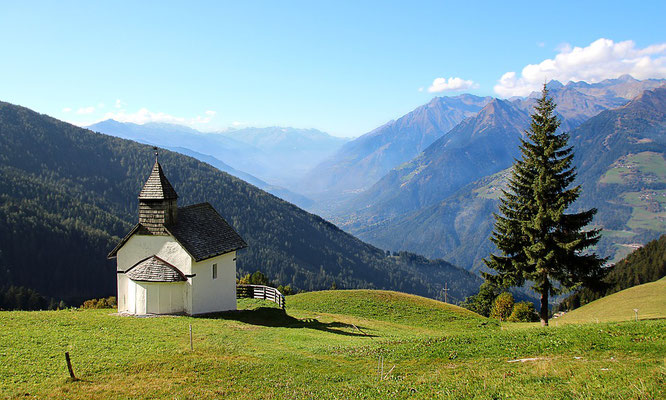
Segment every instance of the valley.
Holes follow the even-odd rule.
[[[265,1],[142,2],[28,1],[0,1],[0,125],[0,400],[157,399],[367,399],[539,399],[666,400],[666,24],[666,2],[653,0],[616,5],[600,1],[514,4],[502,2],[285,2]]]
[[[392,277],[377,284],[379,288],[404,290],[424,295],[437,296],[446,281],[455,292],[452,297],[460,302],[476,288],[481,280],[472,274],[454,284],[455,265],[477,274],[485,269],[482,260],[495,250],[489,240],[498,199],[504,189],[524,126],[527,122],[530,99],[506,101],[464,95],[453,98],[437,98],[425,106],[361,138],[344,143],[321,132],[278,128],[236,130],[224,133],[204,133],[170,124],[137,125],[106,121],[90,128],[151,144],[156,144],[198,159],[214,167],[202,169],[176,154],[165,156],[179,165],[176,183],[189,172],[181,166],[189,165],[206,175],[204,182],[225,182],[222,186],[241,188],[242,196],[213,194],[229,218],[261,248],[251,249],[238,260],[241,271],[263,270],[279,283],[309,290],[332,286],[355,288],[372,281],[362,265],[377,263],[385,272],[404,264],[405,272],[392,272]],[[570,132],[583,195],[576,204],[599,209],[594,225],[605,229],[596,251],[615,263],[638,247],[666,231],[664,137],[664,89],[655,89],[619,108],[607,109],[583,122],[573,117],[576,103],[583,99],[589,107],[575,115],[595,112],[628,100],[616,94],[631,95],[660,82],[622,79],[587,86],[581,93],[573,82],[566,85],[551,84],[555,97],[564,101],[562,117],[570,125],[579,125]],[[32,218],[38,226],[57,226],[70,237],[95,237],[94,245],[79,247],[93,253],[110,246],[132,220],[132,208],[126,193],[119,194],[120,182],[103,188],[110,176],[91,187],[83,169],[63,169],[62,162],[50,149],[63,147],[63,139],[38,137],[17,147],[21,124],[3,129],[6,149],[39,146],[50,155],[39,156],[51,163],[38,167],[37,157],[18,157],[7,152],[3,160],[5,230],[26,226],[23,218]],[[394,166],[372,186],[354,193],[336,192],[333,185],[317,194],[312,185],[298,185],[298,173],[288,185],[300,190],[298,194],[237,169],[222,160],[259,159],[257,165],[290,164],[277,158],[294,156],[290,149],[299,148],[301,153],[313,152],[307,163],[330,154],[363,154],[356,151],[374,151],[372,143],[393,143],[381,151],[390,153],[399,147],[420,151],[410,162],[401,162],[410,155],[381,158]],[[86,159],[91,146],[104,146],[111,159],[97,159],[121,177],[120,165],[129,166],[119,152],[133,151],[131,171],[139,171],[149,165],[138,165],[140,148],[44,121],[53,135],[64,128],[71,142],[68,158]],[[52,280],[53,287],[30,284],[32,273],[17,267],[19,254],[31,250],[29,242],[7,242],[0,251],[9,281],[37,288],[49,296],[63,296],[64,292],[56,289],[58,280]],[[215,171],[223,171],[301,207],[318,210],[330,221],[377,248],[365,244],[289,204],[273,198]],[[336,241],[321,259],[314,247],[303,248],[306,225],[316,227],[308,237]],[[242,221],[250,204],[262,204],[258,209],[270,210],[260,227]],[[78,283],[92,289],[81,293],[79,299],[113,293],[113,287],[90,284]],[[387,257],[384,250],[405,251],[440,260],[434,263],[417,257]],[[186,189],[208,198],[217,190],[182,181]],[[63,225],[58,216],[66,214],[65,203],[79,204],[69,209],[76,224]],[[44,203],[46,191],[62,194],[59,202]],[[334,176],[346,179],[356,175],[343,166]],[[368,180],[370,164],[352,164]],[[342,248],[351,249],[359,245],[365,250],[335,256]],[[275,234],[298,225],[297,234]],[[314,172],[320,185],[327,181],[323,172]],[[75,143],[82,138],[93,141],[85,147]],[[413,283],[405,284],[402,273],[413,277]],[[102,270],[107,263],[99,261],[92,263]],[[35,118],[22,111],[24,121]],[[291,166],[305,172],[302,163]],[[358,278],[350,278],[349,271],[356,271]],[[278,250],[268,257],[268,247]],[[22,204],[34,204],[29,212]],[[366,143],[350,153],[349,148]],[[294,257],[293,248],[303,249]],[[265,153],[274,147],[272,157]],[[6,113],[5,121],[15,118]],[[315,193],[314,198],[300,193]],[[293,238],[284,242],[279,236]],[[101,216],[105,222],[93,222]]]
[[[345,142],[314,130],[297,130],[289,128],[247,128],[207,134],[164,124],[142,126],[105,121],[90,128],[112,134],[166,147],[197,158],[292,203],[324,217],[343,229],[380,248],[395,251],[403,250],[444,259],[471,271],[482,269],[481,261],[492,249],[486,239],[492,230],[492,215],[503,186],[499,176],[506,177],[514,158],[519,157],[518,145],[535,100],[535,93],[523,98],[503,100],[467,95],[435,98],[427,104],[358,138]],[[664,84],[662,80],[636,80],[628,75],[598,83],[570,82],[565,84],[555,81],[548,84],[564,129],[570,132],[576,151],[576,161],[583,190],[580,206],[599,208],[597,224],[606,231],[598,251],[615,263],[637,245],[654,238],[666,228],[662,207],[665,162],[663,147],[663,105],[644,104],[645,110],[632,110],[637,116],[650,109],[652,116],[644,121],[635,118],[611,125],[601,122],[608,111],[620,118],[626,104],[645,90],[653,90]],[[595,137],[613,137],[613,130],[631,135],[612,144],[596,141]],[[604,152],[603,165],[591,166],[592,154]],[[208,153],[176,146],[185,144]]]
[[[136,222],[137,195],[152,166],[154,152],[151,146],[86,130],[8,103],[0,103],[0,186],[2,195],[0,205],[0,269],[5,285],[25,286],[37,290],[40,294],[77,305],[86,299],[114,295],[116,291],[114,266],[105,257]],[[183,204],[207,201],[244,237],[250,247],[237,256],[239,275],[261,270],[279,285],[290,285],[296,290],[324,289],[335,285],[339,288],[367,288],[390,289],[436,297],[447,282],[451,297],[461,301],[478,288],[481,278],[442,260],[433,260],[405,252],[391,254],[363,242],[322,219],[196,159],[172,152],[162,150],[160,159]],[[26,254],[31,254],[31,262],[26,262]]]

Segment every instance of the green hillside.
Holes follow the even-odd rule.
[[[288,297],[290,308],[315,312],[350,315],[355,317],[373,319],[399,324],[436,329],[448,327],[453,323],[478,323],[482,318],[478,315],[461,307],[422,297],[397,292],[365,290],[331,290],[329,291],[304,293]]]
[[[595,322],[630,321],[635,319],[634,309],[638,309],[638,319],[645,319],[666,318],[666,277],[656,281],[632,287],[599,299],[572,311],[555,320],[559,323],[588,323]]]
[[[327,291],[287,297],[287,314],[263,301],[241,300],[239,306],[245,310],[206,317],[167,317],[145,318],[115,316],[111,310],[71,310],[32,312],[0,312],[0,398],[133,399],[171,398],[175,399],[378,398],[453,398],[521,398],[542,399],[565,398],[663,398],[666,393],[663,383],[663,360],[666,355],[666,320],[540,328],[517,325],[509,329],[454,307],[430,300],[393,292]],[[63,352],[69,351],[78,381],[69,380]],[[193,350],[190,350],[189,326],[193,333]],[[349,310],[351,314],[336,312]]]
[[[603,297],[634,286],[658,280],[666,275],[666,235],[662,235],[658,240],[654,240],[636,250],[611,268],[603,279],[602,285],[596,288],[583,288],[568,297],[558,306],[560,310],[571,310]]]
[[[105,256],[138,220],[138,194],[153,164],[152,147],[88,131],[9,103],[0,103],[0,238],[0,276],[3,284],[30,287],[44,295],[70,300],[75,304],[86,298],[114,295],[116,290],[115,267]],[[435,297],[446,281],[454,297],[461,298],[475,291],[480,282],[479,278],[444,261],[434,261],[406,253],[394,257],[355,238],[322,219],[195,159],[163,150],[159,157],[166,174],[179,195],[179,206],[207,201],[244,237],[250,247],[238,255],[239,273],[262,271],[278,283],[309,290],[327,288],[334,283],[340,288],[385,288]]]

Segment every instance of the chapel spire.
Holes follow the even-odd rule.
[[[158,155],[157,148],[155,148],[155,163],[152,170],[139,195],[139,199],[147,200],[170,199],[177,199],[178,196],[173,187],[165,176],[161,166],[158,161]]]
[[[166,234],[165,225],[174,224],[177,218],[177,201],[178,195],[166,177],[158,160],[158,155],[157,148],[154,148],[155,152],[155,162],[152,171],[139,194],[139,222],[153,234]]]

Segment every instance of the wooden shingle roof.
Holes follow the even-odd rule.
[[[225,221],[209,203],[201,203],[194,205],[178,208],[178,214],[177,223],[165,226],[167,233],[173,236],[197,262],[247,247],[246,243],[234,229]],[[117,253],[133,235],[152,235],[142,224],[137,224],[108,255],[108,258],[116,257]]]
[[[139,195],[139,199],[144,200],[178,199],[178,195],[164,174],[160,164],[156,161],[149,177],[143,187]]]
[[[200,261],[247,247],[246,243],[234,229],[225,221],[209,203],[202,203],[178,208],[178,223],[166,226],[166,231],[175,237],[175,238],[196,261]]]
[[[160,258],[154,255],[140,261],[125,272],[128,277],[133,281],[156,282],[182,282],[188,279],[174,266]]]

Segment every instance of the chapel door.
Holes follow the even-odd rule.
[[[160,314],[159,289],[160,289],[159,285],[148,285],[146,292],[146,314]]]

